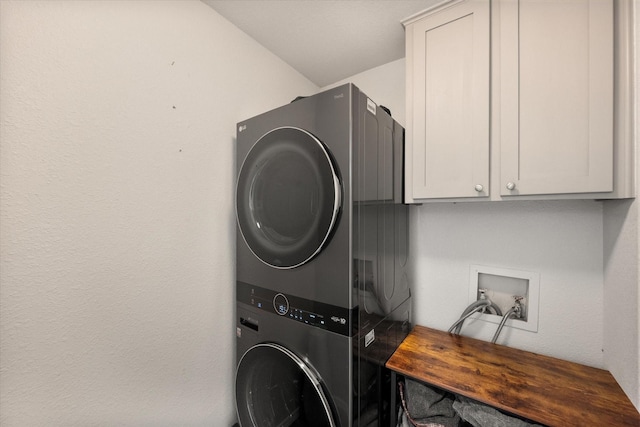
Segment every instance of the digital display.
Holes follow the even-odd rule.
[[[275,296],[273,300],[273,304],[274,308],[279,315],[286,315],[289,311],[289,302],[285,296],[280,293]]]
[[[301,322],[312,325],[321,327],[326,325],[325,321],[323,316],[316,313],[310,312],[295,308],[291,308],[291,313],[290,311],[289,317],[295,320],[301,321]]]

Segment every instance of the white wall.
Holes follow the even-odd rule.
[[[639,400],[639,365],[638,320],[639,300],[638,283],[639,276],[638,265],[638,201],[626,201],[609,201],[605,203],[604,218],[605,249],[604,254],[604,347],[605,368],[610,370],[635,405],[640,408]]]
[[[605,240],[604,263],[604,348],[605,368],[610,370],[636,407],[640,410],[640,340],[638,336],[640,329],[640,291],[639,287],[640,271],[640,229],[638,225],[640,208],[637,200],[606,201],[604,213]],[[640,89],[637,69],[632,74],[636,78],[630,92],[635,95],[635,113],[629,120],[633,121],[630,132],[618,132],[635,140],[636,165],[640,165],[640,149],[638,142],[640,115]],[[640,35],[638,24],[640,20],[640,9],[637,2],[622,3],[634,18],[635,28],[633,43],[637,68],[640,55]],[[640,187],[640,176],[636,170],[636,189]]]
[[[456,320],[468,303],[469,275],[470,265],[475,264],[534,272],[540,275],[540,298],[538,333],[508,328],[504,329],[498,342],[511,346],[602,368],[602,207],[600,203],[587,201],[543,202],[531,202],[474,203],[424,205],[413,210],[412,232],[413,240],[415,323],[446,330]],[[497,325],[484,322],[467,322],[462,330],[463,334],[490,341]]]
[[[323,88],[325,90],[347,83],[353,83],[375,102],[389,108],[394,119],[404,126],[405,121],[405,59],[403,58],[366,71],[346,79],[337,82]]]
[[[0,1],[0,235],[0,422],[1,426],[172,425],[230,426],[234,417],[233,394],[234,340],[234,228],[233,199],[235,122],[290,101],[295,95],[314,93],[318,88],[199,1],[124,2],[48,1]]]

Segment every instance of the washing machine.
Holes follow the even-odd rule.
[[[284,426],[307,427],[386,427],[390,425],[392,417],[391,374],[383,365],[410,330],[410,299],[403,302],[391,315],[364,334],[335,333],[321,325],[322,317],[331,316],[331,311],[325,312],[317,309],[313,312],[296,307],[297,300],[292,298],[289,305],[292,315],[279,315],[280,307],[264,310],[257,307],[258,302],[252,303],[238,302],[236,308],[237,320],[237,363],[235,383],[236,410],[241,427],[267,427]],[[272,300],[289,296],[271,291]]]
[[[237,337],[236,404],[241,427],[302,426],[336,426],[343,427],[384,425],[388,402],[384,363],[409,331],[411,306],[408,274],[409,206],[402,204],[404,130],[390,114],[351,83],[301,99],[237,124],[237,174],[236,197],[237,232],[236,259],[236,333]]]

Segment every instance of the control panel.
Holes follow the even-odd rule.
[[[248,304],[259,309],[303,323],[349,336],[354,335],[351,326],[355,324],[352,320],[357,313],[357,309],[349,309],[313,301],[251,285],[241,282],[237,282],[237,301]]]

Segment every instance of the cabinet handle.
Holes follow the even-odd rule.
[[[509,190],[514,190],[516,186],[517,185],[513,182],[509,182],[506,184],[506,188]]]
[[[482,192],[484,188],[483,187],[481,184],[477,184],[476,186],[475,184],[475,188],[474,186],[476,192]]]

